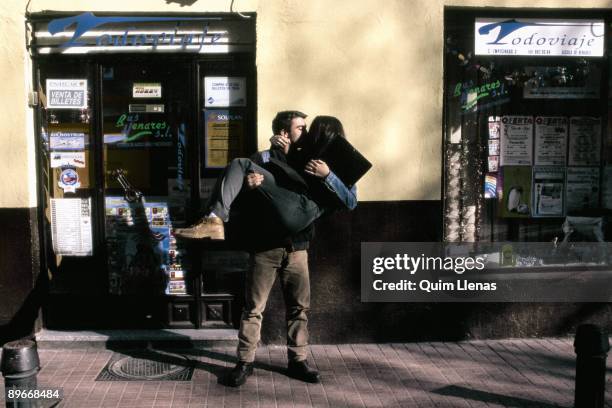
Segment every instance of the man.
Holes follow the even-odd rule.
[[[272,223],[256,224],[271,217],[262,214],[266,206],[249,206],[250,221],[249,234],[256,237],[251,244],[251,268],[247,271],[245,293],[245,305],[241,319],[237,352],[238,363],[225,379],[229,386],[239,386],[244,384],[253,371],[256,348],[260,338],[262,315],[270,292],[277,276],[280,280],[286,308],[288,359],[288,376],[312,383],[320,382],[318,372],[309,368],[306,361],[308,340],[307,315],[310,305],[310,290],[307,249],[314,234],[312,223],[320,214],[318,207],[312,215],[309,208],[301,208],[295,211],[284,211],[288,207],[304,201],[297,198],[306,193],[308,186],[299,173],[303,170],[310,175],[323,179],[331,174],[326,164],[318,160],[310,160],[301,168],[304,162],[300,160],[300,141],[306,132],[305,114],[297,111],[278,112],[272,123],[272,149],[255,154],[250,160],[236,159],[228,166],[212,197],[208,216],[191,228],[177,231],[176,236],[188,238],[220,237],[219,228],[223,228],[223,220],[228,221],[230,207],[243,187],[237,183],[239,176],[244,178],[244,185],[250,190],[249,195],[261,191],[260,198],[273,199],[287,204],[279,207],[276,217],[284,218],[280,213],[286,212],[293,218],[297,218],[303,227],[288,237],[272,229]],[[277,184],[282,187],[282,194],[276,194],[273,189]],[[275,186],[270,186],[271,178]]]

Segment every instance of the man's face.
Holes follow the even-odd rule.
[[[291,124],[290,130],[288,133],[284,132],[289,139],[290,139],[291,143],[296,143],[300,138],[306,131],[306,124],[304,118],[297,117],[292,119]]]

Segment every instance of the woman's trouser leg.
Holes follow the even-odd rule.
[[[275,184],[274,176],[270,172],[259,166],[249,159],[243,158],[238,158],[233,160],[226,167],[222,176],[218,178],[207,204],[208,211],[213,213],[220,218],[227,222],[229,217],[231,206],[243,187],[246,175],[252,171],[263,175],[265,181],[270,183]]]

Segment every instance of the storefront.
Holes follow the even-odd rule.
[[[585,320],[609,326],[610,303],[369,303],[362,300],[359,277],[361,242],[509,242],[559,244],[565,241],[609,242],[611,140],[609,39],[612,14],[606,1],[547,1],[544,9],[529,1],[511,0],[501,8],[495,1],[373,1],[211,0],[119,1],[33,0],[25,6],[15,0],[0,4],[8,22],[0,33],[1,131],[0,171],[5,181],[0,193],[0,292],[0,340],[47,328],[70,329],[227,326],[227,302],[234,294],[233,315],[238,313],[243,271],[249,259],[238,253],[206,255],[197,248],[186,248],[172,238],[171,230],[197,219],[212,182],[228,159],[268,148],[271,121],[277,111],[295,109],[308,113],[308,123],[317,115],[335,115],[342,121],[349,140],[374,166],[357,184],[359,204],[355,210],[320,220],[309,253],[311,276],[311,343],[565,335]],[[262,340],[284,343],[284,308],[280,291],[276,286],[266,309]],[[218,276],[201,272],[207,263],[224,272]]]
[[[450,242],[469,241],[553,242],[586,241],[601,242],[610,240],[609,217],[612,212],[611,141],[608,128],[610,91],[609,82],[609,13],[580,10],[506,10],[448,9],[445,15],[445,185],[445,240]]]
[[[49,271],[49,299],[44,311],[47,328],[71,328],[196,327],[231,324],[231,290],[202,280],[202,275],[192,271],[202,268],[196,247],[191,251],[175,239],[172,231],[193,221],[221,169],[233,158],[247,156],[256,150],[255,127],[256,96],[254,40],[255,16],[199,15],[92,14],[44,14],[31,15],[32,37],[30,44],[36,90],[36,124],[43,246],[45,255],[43,268]],[[226,253],[235,263],[240,254]]]

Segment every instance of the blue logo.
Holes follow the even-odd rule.
[[[59,47],[82,46],[86,44],[77,40],[90,30],[105,24],[112,23],[149,22],[176,21],[202,21],[219,20],[219,18],[213,17],[156,17],[100,17],[96,16],[91,12],[86,12],[79,15],[56,19],[49,22],[48,27],[49,33],[53,35],[65,30],[74,25],[76,25],[73,36]],[[214,37],[212,42],[216,42]]]
[[[60,179],[60,183],[61,183],[66,186],[73,186],[77,184],[79,179],[77,172],[73,169],[72,168],[68,168],[68,169],[63,170],[59,177]]]

